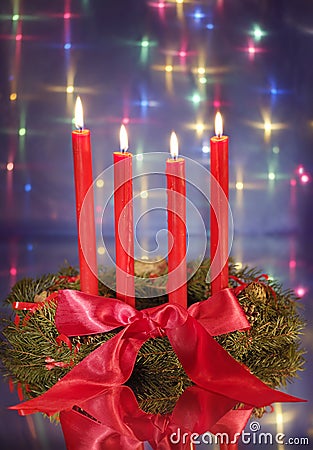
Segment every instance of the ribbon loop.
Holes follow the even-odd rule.
[[[237,330],[242,331],[250,329],[250,324],[247,319],[245,314],[240,305],[232,289],[226,288],[213,295],[213,296],[205,301],[196,303],[187,309],[193,318],[197,319],[212,336],[216,336],[232,332]],[[223,319],[227,317],[227,321]]]

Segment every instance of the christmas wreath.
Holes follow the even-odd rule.
[[[12,387],[16,385],[20,398],[34,399],[45,393],[89,355],[118,334],[122,327],[118,326],[100,333],[94,332],[69,337],[57,329],[55,320],[58,292],[79,291],[79,274],[73,267],[67,266],[56,274],[50,274],[37,279],[22,279],[14,287],[6,300],[16,312],[11,320],[3,319],[2,340],[0,349],[4,375]],[[217,333],[214,338],[231,356],[252,374],[271,388],[285,386],[287,382],[292,381],[303,368],[304,360],[300,337],[304,322],[298,312],[298,302],[292,290],[284,291],[279,283],[247,267],[240,269],[233,264],[229,264],[229,286],[235,295],[250,325],[250,329],[239,329],[226,333]],[[141,410],[149,414],[170,414],[184,391],[195,383],[187,374],[167,335],[161,333],[144,340],[138,351],[133,369],[124,384],[133,390]],[[157,295],[165,285],[164,277],[158,282],[160,274],[166,274],[167,268],[165,260],[153,263],[137,261],[136,266],[136,309],[143,312],[167,303],[167,295]],[[210,296],[210,285],[205,281],[210,262],[205,259],[188,283],[188,306],[199,304]],[[105,287],[112,286],[112,279],[107,283],[108,279],[114,277],[113,272],[103,271],[99,288],[104,302],[114,298],[115,292]],[[265,410],[265,405],[253,409],[254,416],[261,417]],[[143,279],[150,282],[140,283]],[[218,323],[218,317],[212,318]]]

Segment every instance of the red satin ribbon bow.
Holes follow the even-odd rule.
[[[231,417],[238,411],[230,411],[237,402],[243,403],[249,407],[261,407],[276,402],[293,402],[302,400],[284,393],[271,389],[230,356],[212,337],[238,330],[245,330],[249,328],[249,324],[244,313],[231,289],[225,289],[206,300],[193,305],[187,310],[179,305],[167,304],[139,311],[119,300],[94,296],[71,290],[59,291],[56,318],[56,326],[59,332],[67,336],[78,336],[102,333],[123,326],[121,331],[86,357],[44,394],[38,397],[12,407],[24,415],[36,412],[43,412],[50,415],[60,411],[70,411],[75,404],[84,409],[87,404],[90,409],[91,399],[95,402],[108,391],[121,386],[128,380],[132,372],[139,349],[147,339],[166,335],[185,371],[189,377],[206,398],[218,397],[221,401],[221,408],[214,403],[211,408],[216,410],[216,414],[210,413],[210,424],[211,430],[227,429],[234,430],[229,419],[226,424],[218,421],[229,411]],[[206,431],[208,423],[202,424],[198,406],[188,402],[190,413],[181,415],[176,405],[175,412],[175,424],[183,422],[184,429]],[[183,403],[192,387],[186,390],[179,400]],[[96,415],[91,415],[102,422],[100,411],[96,411]],[[240,422],[241,429],[249,418],[245,413],[245,420]],[[89,444],[88,448],[97,449]]]

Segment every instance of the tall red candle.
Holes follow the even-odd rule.
[[[120,152],[114,152],[114,207],[115,229],[116,268],[116,289],[117,297],[135,308],[134,260],[133,210],[132,173],[132,154],[128,152],[128,142],[127,133],[123,124],[120,133]]]
[[[78,97],[76,102],[75,111],[75,123],[78,130],[72,131],[72,142],[76,200],[76,211],[78,235],[78,248],[79,254],[80,276],[81,291],[94,295],[98,295],[97,261],[96,254],[96,241],[94,211],[94,203],[92,187],[93,182],[92,171],[91,142],[90,144],[90,131],[83,128],[83,111],[80,97]],[[89,190],[89,194],[86,195]]]
[[[223,126],[221,113],[217,112],[215,122],[215,130],[216,136],[211,138],[210,143],[211,154],[210,165],[211,176],[217,181],[211,179],[210,194],[211,205],[210,208],[210,248],[211,266],[211,293],[213,294],[228,286],[228,207],[229,191],[228,146],[228,137],[223,135]],[[226,202],[223,193],[225,194],[227,200]]]
[[[171,152],[172,158],[168,159],[166,163],[167,189],[168,238],[168,289],[169,303],[175,303],[187,308],[187,278],[186,255],[186,237],[187,233],[186,226],[186,192],[185,169],[185,162],[183,158],[178,158],[178,141],[175,133],[171,134]]]

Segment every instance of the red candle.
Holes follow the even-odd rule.
[[[115,229],[116,267],[116,289],[117,297],[135,308],[134,260],[134,246],[133,223],[133,212],[132,171],[132,154],[128,152],[128,142],[127,133],[123,124],[120,130],[120,152],[114,152],[114,207]]]
[[[211,278],[211,293],[213,294],[228,286],[228,209],[229,187],[228,162],[228,137],[223,135],[223,124],[221,114],[218,112],[215,119],[215,130],[216,136],[211,138],[210,143],[211,154],[210,165],[211,176],[216,179],[211,179],[210,194],[211,199],[210,214],[210,248],[211,266],[210,270]]]
[[[72,131],[72,141],[74,168],[76,203],[76,209],[78,236],[78,242],[81,291],[94,295],[98,295],[97,259],[96,256],[96,242],[95,231],[94,208],[94,203],[92,187],[93,182],[92,171],[91,142],[90,144],[90,131],[83,128],[83,111],[80,97],[78,97],[76,102],[75,111],[75,123],[77,130]]]
[[[169,303],[179,304],[184,307],[187,307],[187,284],[186,249],[186,192],[185,169],[185,162],[183,158],[178,158],[178,141],[175,133],[172,133],[170,150],[172,158],[168,159],[166,163],[167,189],[168,234],[168,289]]]

